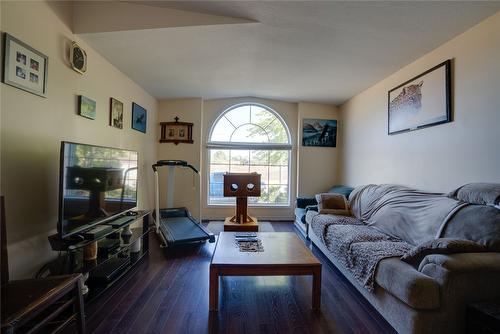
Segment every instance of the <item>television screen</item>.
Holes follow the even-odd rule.
[[[67,142],[61,142],[59,222],[58,226],[59,234],[63,238],[82,231],[98,223],[103,222],[137,206],[137,180],[138,156],[137,152],[121,149]]]

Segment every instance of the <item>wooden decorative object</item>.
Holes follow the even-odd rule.
[[[96,259],[97,257],[98,248],[97,241],[85,246],[84,251],[84,260],[87,261],[91,261]]]
[[[7,250],[6,227],[5,203],[4,196],[0,196],[0,218],[1,228],[0,232],[1,248],[1,259],[0,263],[1,271],[1,284],[2,286],[9,281],[9,277],[8,254]]]
[[[261,194],[261,175],[256,173],[226,173],[224,176],[224,197],[236,197],[236,216],[226,218],[224,226],[224,231],[258,231],[258,226],[257,219],[249,216],[247,212],[248,197],[259,197]]]
[[[160,122],[161,130],[161,136],[159,142],[162,143],[173,143],[176,145],[180,143],[194,143],[192,136],[192,131],[193,123],[183,122],[179,122],[179,118],[175,116],[175,122]]]

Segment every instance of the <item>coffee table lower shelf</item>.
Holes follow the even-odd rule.
[[[313,275],[312,292],[312,308],[315,310],[320,309],[321,299],[321,267],[306,268],[302,267],[281,269],[275,267],[263,268],[226,268],[218,266],[210,266],[209,299],[209,311],[218,311],[219,287],[219,278],[222,276],[282,276],[305,275]]]
[[[218,241],[210,267],[209,290],[209,310],[213,312],[218,310],[219,298],[219,280],[221,276],[294,276],[313,275],[312,290],[312,309],[320,309],[321,299],[321,264],[294,233],[280,232],[262,232],[257,234],[262,240],[264,252],[248,253],[240,252],[235,245],[234,237],[235,233],[229,232],[221,232]],[[283,254],[297,254],[293,258]],[[280,252],[286,246],[286,251]]]

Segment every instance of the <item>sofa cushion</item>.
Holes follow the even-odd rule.
[[[410,265],[402,261],[398,258],[389,258],[380,261],[375,276],[375,282],[389,293],[411,307],[417,309],[425,310],[430,309],[437,309],[440,305],[440,292],[438,282],[432,278],[420,272]]]
[[[318,212],[313,210],[308,210],[310,211],[306,211],[306,218],[305,218],[307,225],[308,223],[311,227],[312,225],[313,219],[316,215],[320,214]],[[319,233],[318,236],[320,235]]]
[[[348,203],[346,197],[340,194],[326,193],[322,193],[315,196],[318,203],[318,212],[321,214],[347,215],[351,215],[350,214]]]
[[[402,256],[401,260],[414,266],[418,266],[425,256],[432,254],[450,254],[459,253],[482,252],[488,249],[484,246],[473,241],[460,239],[446,238],[438,238],[421,244],[413,248]]]
[[[449,193],[448,196],[467,203],[474,204],[485,205],[489,205],[494,206],[499,204],[500,198],[500,183],[471,183],[462,186]]]

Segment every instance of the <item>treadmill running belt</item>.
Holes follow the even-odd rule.
[[[185,243],[190,242],[203,241],[207,239],[207,234],[199,226],[199,225],[187,217],[174,217],[166,219],[162,219],[160,223],[160,229],[165,237],[167,242],[171,245],[178,243]]]

